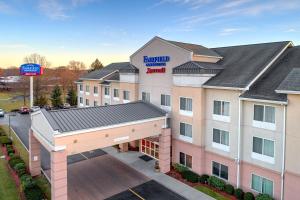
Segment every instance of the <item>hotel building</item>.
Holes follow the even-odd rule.
[[[89,107],[129,103],[141,100],[152,104],[168,113],[167,123],[171,131],[171,163],[179,163],[186,166],[196,173],[214,175],[246,191],[269,194],[276,199],[294,199],[300,184],[300,161],[297,156],[300,149],[300,47],[288,41],[235,46],[213,48],[209,48],[199,45],[166,40],[156,36],[130,56],[130,62],[111,63],[102,69],[91,72],[78,79],[78,107]],[[141,140],[130,142],[130,146],[139,146],[141,152],[158,159],[158,139],[152,137]]]

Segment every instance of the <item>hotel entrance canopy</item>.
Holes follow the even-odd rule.
[[[167,113],[163,110],[149,103],[140,101],[130,103],[95,107],[91,107],[70,109],[47,111],[43,109],[31,115],[32,122],[29,137],[30,171],[33,176],[39,175],[41,166],[40,161],[40,148],[42,144],[50,153],[51,157],[51,187],[52,199],[67,199],[67,156],[83,152],[129,142],[155,136],[159,136],[159,164],[161,172],[166,172],[170,170],[170,157],[171,135],[170,128],[167,127]]]

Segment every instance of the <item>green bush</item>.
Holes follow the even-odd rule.
[[[29,188],[32,188],[36,186],[36,183],[33,179],[29,174],[25,174],[20,177],[21,183],[23,190],[25,190]]]
[[[24,189],[24,193],[26,198],[26,200],[39,200],[44,199],[43,194],[43,193],[39,187],[38,186],[34,186],[34,187]]]
[[[242,199],[247,200],[254,200],[255,199],[254,195],[250,192],[247,192],[244,194],[244,198]]]
[[[206,184],[208,181],[209,175],[205,174],[204,174],[200,176],[199,180],[202,184]]]
[[[15,152],[13,149],[9,149],[8,151],[7,149],[7,153],[8,155],[12,153],[16,153]]]
[[[239,189],[235,189],[234,194],[235,197],[239,200],[243,200],[244,193],[242,189],[238,188]]]
[[[189,170],[187,171],[183,171],[181,174],[183,178],[190,182],[195,183],[199,181],[200,176],[197,174]]]
[[[11,168],[14,168],[15,165],[19,163],[26,163],[18,156],[14,156],[11,158],[10,159],[8,162]]]
[[[210,176],[208,179],[208,184],[214,187],[219,190],[223,191],[225,189],[225,185],[226,185],[225,181],[222,180],[214,176]]]
[[[231,195],[234,193],[234,187],[230,184],[226,184],[225,187],[224,191],[228,194]]]
[[[17,163],[16,165],[15,163],[14,170],[18,171],[16,170],[26,169],[25,163]]]
[[[11,139],[10,139],[6,136],[0,136],[0,144],[5,145],[11,145],[12,143]]]
[[[9,153],[9,157],[11,158],[12,157],[16,155],[13,153]]]
[[[188,168],[180,164],[176,163],[173,165],[173,166],[176,171],[180,173],[182,173],[184,171],[188,171]]]
[[[267,194],[260,194],[254,199],[257,200],[272,200],[274,199]]]

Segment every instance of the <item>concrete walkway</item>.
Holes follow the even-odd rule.
[[[167,175],[159,172],[155,172],[154,169],[154,165],[155,161],[153,160],[146,162],[139,158],[139,156],[144,155],[139,152],[134,152],[130,151],[130,152],[119,153],[116,149],[112,147],[102,149],[105,151],[109,154],[130,166],[135,169],[141,173],[165,186],[171,190],[190,200],[213,200],[215,199],[205,194],[200,192],[193,188]]]

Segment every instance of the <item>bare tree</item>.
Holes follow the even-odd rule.
[[[67,67],[71,70],[77,71],[84,70],[86,69],[84,68],[86,68],[84,63],[80,61],[71,60],[73,61],[69,61],[69,63]]]
[[[50,65],[50,62],[47,61],[45,57],[40,55],[36,53],[34,53],[30,55],[25,57],[24,60],[25,63],[32,63],[39,64],[44,67],[46,68],[50,67],[51,63]]]

